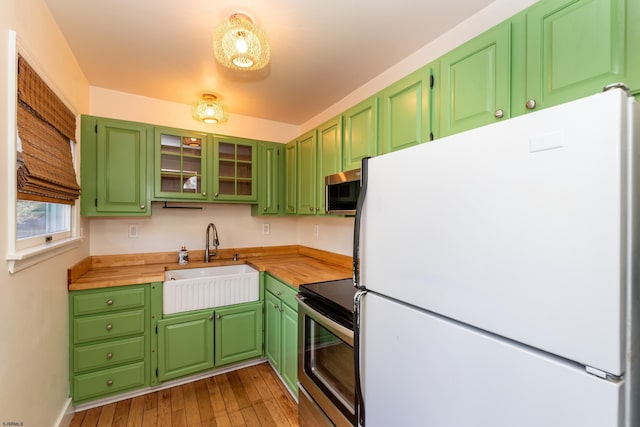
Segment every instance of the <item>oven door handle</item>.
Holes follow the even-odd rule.
[[[299,308],[308,316],[331,332],[350,346],[353,347],[353,331],[336,322],[320,313],[305,302],[305,297],[299,294],[295,296],[298,300]]]

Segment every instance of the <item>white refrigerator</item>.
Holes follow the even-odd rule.
[[[632,130],[640,124],[640,110],[624,90],[614,90],[368,160],[363,200],[356,218],[356,252],[361,258],[355,284],[365,290],[356,306],[356,360],[359,389],[360,424],[370,426],[493,427],[640,427],[638,386],[640,299],[638,280],[640,142]]]

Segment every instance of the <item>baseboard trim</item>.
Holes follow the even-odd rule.
[[[263,363],[267,361],[266,357],[245,362],[240,363],[227,367],[205,372],[182,378],[165,382],[157,386],[144,388],[98,400],[93,401],[75,406],[72,410],[72,414],[78,412],[139,396],[155,392],[176,386],[192,382],[237,370],[247,367]],[[67,427],[67,424],[61,427]]]
[[[72,399],[68,398],[60,414],[57,418],[53,425],[55,427],[68,427],[72,420],[74,413],[74,408],[72,404]]]

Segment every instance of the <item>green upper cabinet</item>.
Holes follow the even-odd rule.
[[[638,0],[556,0],[539,2],[523,12],[526,27],[526,42],[519,45],[526,45],[526,65],[516,64],[519,79],[524,80],[525,94],[514,98],[514,114],[521,114],[528,111],[548,107],[600,92],[604,86],[621,81],[637,92],[640,88],[640,50],[637,45],[640,40]]]
[[[147,139],[151,132],[150,127],[142,124],[110,119],[85,116],[81,117],[81,142],[81,181],[82,187],[81,214],[86,216],[117,215],[135,216],[151,214],[150,193],[147,184],[147,160],[149,143]]]
[[[315,129],[304,134],[298,139],[297,148],[297,193],[296,197],[297,203],[297,211],[298,215],[314,215],[318,208],[316,205],[316,132]]]
[[[325,194],[326,190],[325,183],[325,177],[342,171],[342,116],[338,116],[322,125],[317,128],[317,146],[316,167],[317,171],[316,190],[316,212],[320,214],[325,214]]]
[[[431,66],[426,66],[386,88],[379,93],[380,103],[380,153],[382,154],[399,150],[427,141],[431,138],[431,107],[430,103],[431,87],[433,79]]]
[[[285,206],[285,214],[295,214],[297,211],[297,147],[298,140],[295,140],[288,143],[285,148]]]
[[[439,136],[445,136],[491,123],[510,117],[510,76],[511,22],[505,22],[489,30],[443,56],[440,60],[440,86]]]
[[[284,188],[284,144],[269,142],[259,142],[258,147],[258,161],[259,165],[258,176],[258,203],[251,206],[252,215],[276,215],[280,213],[280,208],[283,204]]]
[[[207,200],[207,179],[206,144],[208,135],[184,130],[160,127],[155,127],[155,149],[154,198],[161,200],[193,200],[200,201]]]
[[[362,158],[369,156],[374,156],[378,154],[378,96],[373,96],[349,109],[343,113],[344,122],[343,157],[343,170],[350,170],[360,168]]]
[[[236,202],[257,202],[257,141],[248,139],[222,136],[213,136],[213,153],[210,157],[213,163],[212,167],[213,175],[213,201]]]

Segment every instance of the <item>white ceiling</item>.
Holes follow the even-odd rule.
[[[193,103],[204,90],[218,94],[228,112],[298,125],[308,120],[402,59],[406,57],[489,4],[494,0],[265,0],[45,0],[91,85],[186,104]],[[215,60],[212,47],[213,28],[235,11],[247,12],[266,31],[271,43],[271,64],[263,70],[248,72],[231,71],[220,66]]]

